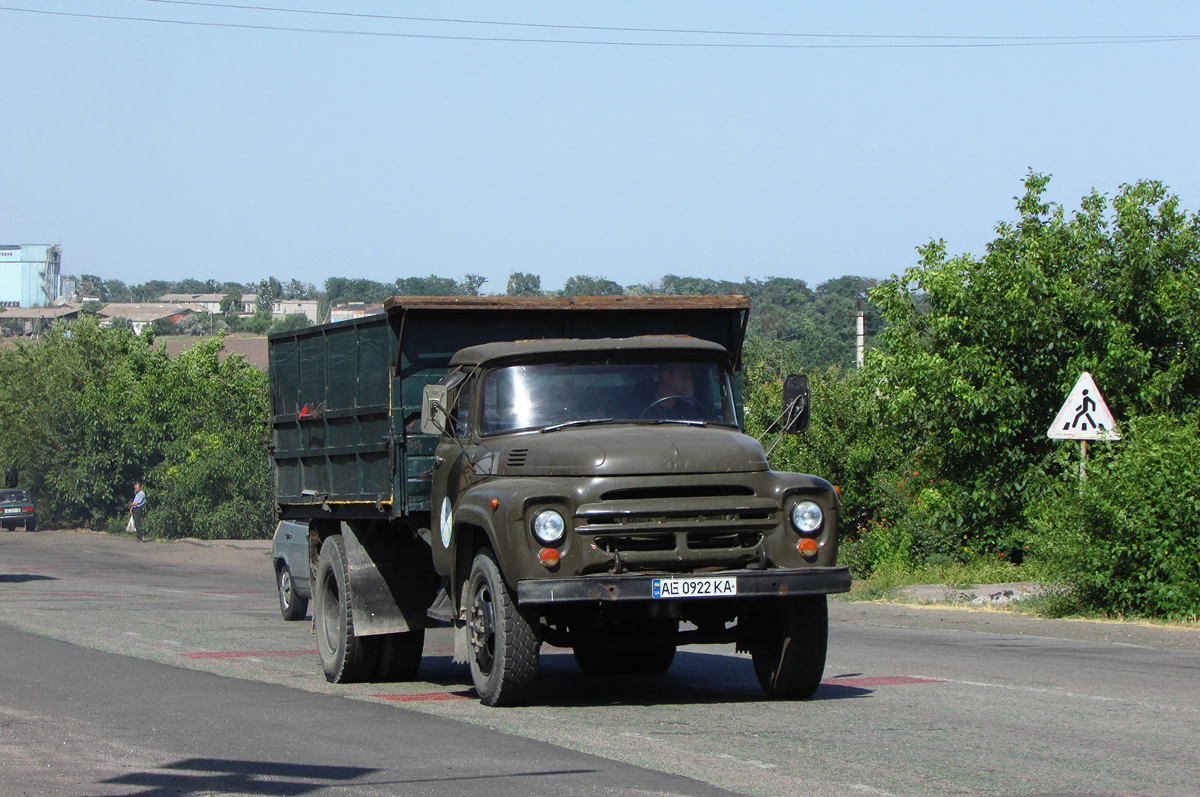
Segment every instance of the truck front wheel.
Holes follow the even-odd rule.
[[[791,700],[811,697],[819,687],[825,664],[828,638],[828,609],[825,595],[782,598],[774,602],[778,604],[766,617],[760,618],[761,628],[750,648],[754,669],[761,686],[771,699]]]
[[[536,677],[540,643],[536,618],[531,618],[521,610],[504,580],[491,550],[484,548],[475,557],[468,582],[467,599],[467,623],[471,648],[470,665],[473,682],[483,704],[490,706],[511,706],[524,702],[532,691]]]
[[[318,652],[326,678],[331,683],[348,683],[360,681],[368,677],[375,660],[370,655],[366,641],[354,634],[345,543],[340,535],[332,535],[325,540],[320,549],[315,583],[313,613]]]

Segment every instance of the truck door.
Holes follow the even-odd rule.
[[[481,478],[474,471],[471,458],[477,455],[471,436],[471,408],[476,379],[468,377],[448,396],[450,419],[445,433],[441,435],[436,449],[432,474],[432,544],[435,569],[444,576],[453,572],[453,517],[460,494]]]

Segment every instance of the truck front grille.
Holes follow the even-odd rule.
[[[575,515],[575,532],[591,539],[596,548],[611,554],[639,552],[669,552],[686,557],[688,551],[743,553],[758,546],[765,534],[777,526],[778,504],[772,499],[755,497],[749,488],[735,485],[673,486],[620,489],[604,493],[599,502],[581,505]]]

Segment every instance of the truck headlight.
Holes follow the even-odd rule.
[[[791,523],[796,530],[802,533],[811,533],[817,531],[823,524],[823,513],[819,505],[812,501],[806,500],[795,503],[791,511]]]
[[[560,541],[563,537],[566,525],[563,517],[558,511],[551,509],[543,509],[533,516],[531,524],[531,529],[535,537],[544,544],[550,545]]]

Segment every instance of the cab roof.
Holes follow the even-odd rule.
[[[640,356],[652,353],[659,353],[674,357],[696,358],[729,362],[731,353],[718,343],[687,336],[672,336],[654,335],[621,338],[573,339],[549,339],[495,342],[468,347],[457,352],[450,360],[451,367],[472,366],[495,360],[514,359],[528,359],[540,360],[555,359],[557,355],[588,355],[604,353]]]

